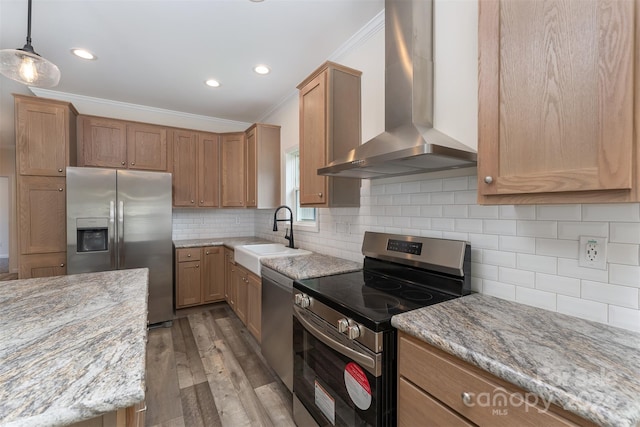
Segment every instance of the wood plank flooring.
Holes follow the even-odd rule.
[[[150,329],[147,347],[147,402],[146,427],[269,426],[293,426],[291,394],[262,357],[259,345],[225,302],[202,309],[192,310],[175,320],[171,328]]]

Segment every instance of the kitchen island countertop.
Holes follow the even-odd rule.
[[[521,388],[595,423],[604,426],[640,426],[640,334],[606,325],[480,294],[475,294],[394,316],[391,323],[399,329]]]
[[[148,269],[132,269],[54,277],[8,281],[0,285],[0,301],[3,311],[0,323],[0,426],[61,426],[92,418],[137,404],[145,399],[145,366],[147,330]]]
[[[362,264],[355,262],[327,255],[313,253],[309,255],[270,258],[266,257],[261,259],[261,264],[295,280],[299,280],[304,279],[350,272],[362,269]]]

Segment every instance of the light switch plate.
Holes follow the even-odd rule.
[[[607,270],[607,247],[608,237],[580,236],[579,245],[579,265],[583,267],[596,269]]]

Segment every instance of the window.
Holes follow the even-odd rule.
[[[303,228],[308,231],[318,231],[317,208],[310,208],[300,207],[299,186],[300,177],[299,156],[299,150],[296,148],[286,154],[286,174],[287,204],[293,207],[295,224],[297,228]]]

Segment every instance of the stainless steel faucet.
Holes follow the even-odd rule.
[[[289,241],[288,248],[295,248],[294,243],[293,220],[293,214],[292,209],[285,205],[282,205],[275,209],[274,216],[273,231],[278,231],[277,223],[279,222],[288,221],[290,225],[289,229],[287,229],[286,233],[284,238]],[[282,208],[285,208],[289,211],[290,215],[289,219],[278,219],[277,214]]]

